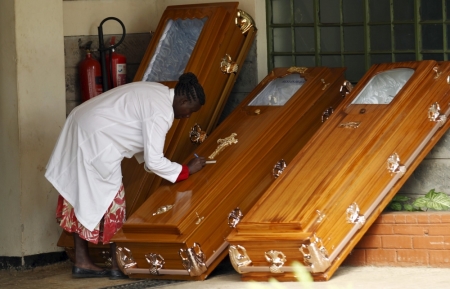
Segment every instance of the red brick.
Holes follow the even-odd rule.
[[[394,224],[395,222],[395,215],[392,213],[384,213],[380,215],[379,218],[381,218],[380,223],[387,224]]]
[[[413,239],[413,247],[416,249],[431,249],[435,250],[439,249],[444,249],[444,237],[442,236],[415,236],[411,239]]]
[[[382,244],[383,248],[395,248],[402,249],[413,248],[412,245],[412,238],[409,236],[394,235],[390,236],[389,235],[385,236],[382,236]]]
[[[382,247],[381,240],[381,236],[377,235],[365,235],[358,243],[355,247],[356,248],[380,248]]]
[[[417,214],[415,213],[410,213],[405,215],[406,223],[409,224],[415,224],[419,223],[417,221]]]
[[[394,224],[373,224],[368,230],[366,233],[366,235],[391,235],[395,232],[393,232],[393,228]]]
[[[353,249],[351,253],[347,256],[343,263],[343,265],[352,266],[365,266],[366,264],[366,254],[364,249]]]
[[[398,250],[397,253],[397,265],[400,266],[427,266],[429,261],[428,250],[406,249],[404,250]]]
[[[395,223],[398,224],[405,224],[406,222],[406,215],[402,213],[399,213],[395,215]]]
[[[443,267],[450,267],[450,250],[430,250],[429,253],[429,264],[430,266]]]
[[[393,232],[394,234],[403,235],[427,235],[428,233],[428,229],[423,225],[417,225],[403,224],[399,224],[394,226],[393,227]]]
[[[373,265],[375,266],[380,265],[384,265],[395,266],[396,258],[396,250],[376,249],[366,249],[366,259],[367,265]]]
[[[428,224],[429,222],[429,215],[426,213],[417,213],[417,222],[420,224]]]
[[[429,214],[429,223],[432,224],[440,224],[441,222],[441,217],[440,213],[436,212],[434,212]]]
[[[450,212],[442,212],[441,215],[441,223],[450,223]]]
[[[429,235],[432,236],[450,236],[450,224],[445,224],[447,225],[441,224],[443,225],[433,225],[429,226]]]
[[[446,250],[450,249],[450,237],[448,236],[444,236],[444,249],[446,249]]]

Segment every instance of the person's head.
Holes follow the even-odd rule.
[[[185,118],[189,118],[193,112],[197,112],[205,102],[205,96],[203,88],[198,81],[197,77],[191,72],[188,72],[181,75],[177,84],[175,87],[173,104],[174,116],[177,119]]]

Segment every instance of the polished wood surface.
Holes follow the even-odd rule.
[[[366,74],[329,119],[295,157],[284,173],[269,188],[227,238],[231,245],[244,247],[252,263],[241,270],[243,280],[266,280],[271,277],[284,281],[294,281],[295,277],[288,267],[295,261],[299,261],[310,269],[315,280],[328,280],[413,171],[447,129],[448,123],[443,126],[428,119],[428,112],[431,105],[436,102],[440,104],[442,114],[449,112],[450,90],[447,78],[450,74],[450,62],[420,61],[416,62],[395,63],[374,65]],[[361,92],[375,75],[396,68],[414,68],[414,73],[390,104],[352,104],[353,99]],[[303,246],[308,246],[317,241],[316,237],[320,238],[327,253],[324,258],[331,263],[322,270],[315,270],[299,249]],[[263,255],[270,250],[282,251],[286,257],[285,270],[281,273],[271,273],[268,269],[270,265]],[[406,169],[405,175],[388,172],[387,159],[395,152],[400,156],[400,165],[404,165]],[[351,204],[357,204],[360,210],[359,215],[365,217],[365,223],[350,223],[347,218]],[[360,122],[358,128],[344,128],[339,125],[350,122]]]
[[[184,270],[178,253],[180,249],[186,250],[196,243],[200,244],[202,252],[208,258],[216,254],[223,255],[222,248],[225,238],[231,230],[228,221],[229,214],[238,207],[245,215],[261,195],[276,179],[273,174],[274,165],[283,158],[289,166],[292,159],[322,125],[322,113],[331,107],[335,108],[343,99],[340,89],[344,81],[344,68],[332,68],[316,67],[307,69],[301,76],[306,80],[303,85],[284,106],[248,106],[249,102],[256,96],[273,80],[289,75],[288,68],[277,68],[264,79],[245,99],[210,135],[195,151],[196,155],[208,157],[218,148],[218,141],[236,133],[237,143],[229,145],[215,157],[216,163],[208,165],[185,181],[174,184],[161,185],[128,219],[121,230],[113,239],[117,246],[129,249],[140,268],[148,268],[144,254],[153,253],[162,255],[165,261],[164,269]],[[199,276],[179,276],[130,274],[132,278],[167,278],[196,280],[205,278],[214,265],[210,264],[207,272]],[[162,214],[155,214],[159,208],[171,205],[171,209]]]
[[[204,131],[209,134],[215,127],[229,95],[256,35],[256,27],[252,27],[249,31],[244,34],[235,22],[238,11],[238,2],[225,2],[221,3],[207,3],[201,4],[168,6],[162,16],[133,81],[141,81],[161,39],[166,25],[169,20],[198,18],[208,18],[204,26],[184,72],[192,72],[196,74],[205,91],[206,99],[205,105],[188,119],[175,120],[166,137],[164,152],[165,156],[172,161],[182,163],[200,145],[190,142],[189,133],[194,124],[199,124]],[[162,183],[167,184],[168,182],[159,177],[144,170],[143,164],[139,164],[134,157],[129,159],[125,158],[122,162],[123,183],[125,187],[127,215],[131,215]],[[236,73],[227,74],[221,71],[220,64],[222,60],[228,53],[234,62],[240,67]],[[58,242],[58,246],[69,248],[73,248],[73,241],[70,235],[62,234]],[[108,250],[108,246],[90,245],[96,262],[103,262],[98,257],[104,250]],[[174,89],[177,81],[161,81],[160,82]]]

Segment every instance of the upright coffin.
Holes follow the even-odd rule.
[[[215,127],[240,70],[256,35],[256,28],[251,17],[245,12],[237,8],[240,2],[226,2],[173,6],[168,6],[162,16],[137,72],[134,81],[149,81],[160,82],[174,89],[180,75],[185,72],[193,72],[198,78],[204,89],[206,97],[206,103],[201,110],[195,113],[188,119],[175,120],[166,138],[165,147],[165,156],[172,161],[181,162],[196,149],[201,140],[193,141],[190,137],[190,133],[194,126],[205,134],[209,134]],[[131,215],[160,184],[163,179],[153,174],[148,174],[136,159],[125,159],[122,163],[123,181],[127,198],[127,214]]]
[[[162,16],[133,81],[153,81],[162,83],[174,89],[180,75],[185,72],[192,72],[196,74],[205,91],[206,97],[206,103],[201,110],[193,114],[189,119],[175,120],[166,138],[165,147],[165,156],[173,161],[181,162],[194,151],[200,142],[195,140],[195,136],[190,139],[190,133],[194,127],[200,130],[202,134],[209,134],[215,126],[255,37],[256,31],[252,18],[246,13],[238,8],[238,2],[228,2],[224,3],[211,3],[191,5],[168,6]],[[162,179],[156,175],[147,173],[143,165],[138,163],[135,158],[123,159],[122,166],[123,182],[126,194],[127,215],[131,215],[159,185]],[[91,257],[98,263],[103,263],[109,254],[108,247],[91,245]],[[63,232],[58,242],[58,246],[64,247],[73,261],[73,237],[68,232]]]
[[[266,280],[272,276],[281,281],[295,281],[292,264],[296,261],[303,263],[316,280],[328,280],[413,171],[447,129],[446,117],[449,113],[450,91],[449,80],[450,62],[423,61],[374,65],[366,74],[328,120],[295,157],[282,174],[263,195],[227,238],[230,244],[229,251],[232,264],[243,280]]]
[[[283,170],[285,162],[290,162],[295,155],[314,134],[345,96],[343,68],[278,68],[266,77],[246,98],[212,133],[194,153],[216,162],[205,167],[185,181],[171,185],[161,185],[127,221],[113,239],[117,246],[118,259],[123,272],[134,278],[154,278],[200,280],[205,279],[228,252],[225,238],[242,214],[246,213],[277,176]]]

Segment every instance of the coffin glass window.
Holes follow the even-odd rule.
[[[147,68],[143,78],[144,81],[152,81],[156,82],[163,81],[177,81],[179,77],[184,71],[204,25],[207,19],[207,17],[200,19],[185,19],[169,20],[161,37],[153,57]]]
[[[302,86],[305,82],[305,79],[298,74],[291,74],[281,78],[277,78],[273,80],[247,105],[251,106],[283,106]]]
[[[372,78],[359,94],[353,101],[352,104],[389,104],[413,74],[415,70],[408,68],[399,68],[386,71],[378,74]]]

